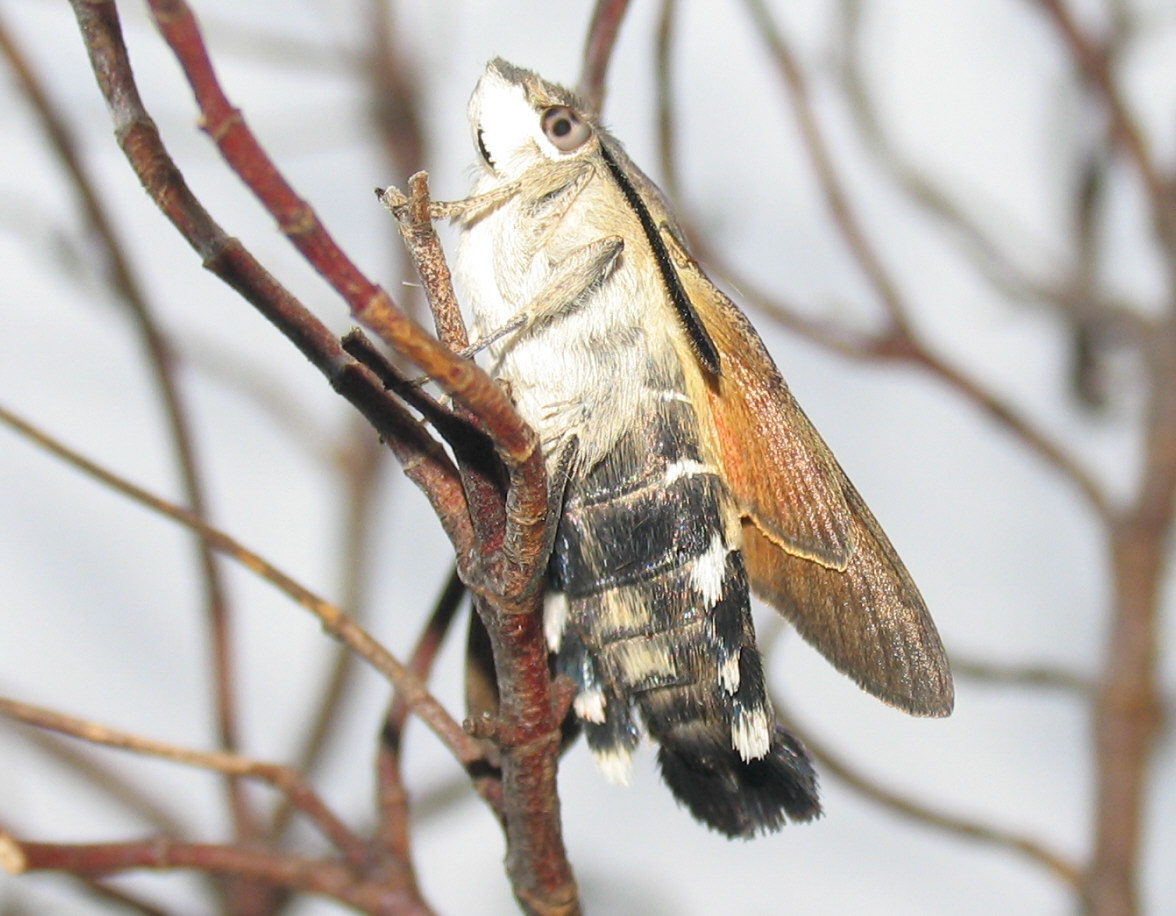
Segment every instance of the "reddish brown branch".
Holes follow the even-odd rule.
[[[476,595],[474,603],[490,634],[496,670],[500,673],[500,703],[494,738],[502,751],[502,777],[506,830],[508,838],[507,866],[517,898],[527,912],[544,916],[570,916],[579,912],[578,892],[563,844],[556,777],[561,733],[552,698],[546,645],[542,631],[542,616],[537,605],[531,613],[497,615]]]
[[[536,451],[534,436],[518,418],[502,391],[476,366],[455,356],[450,350],[428,334],[399,309],[387,292],[367,279],[338,246],[309,206],[287,183],[248,128],[240,111],[232,106],[221,89],[192,11],[183,0],[151,0],[151,7],[162,34],[177,57],[194,92],[204,128],[217,145],[227,162],[268,210],[299,251],[348,303],[355,318],[378,334],[394,350],[420,367],[431,379],[485,420],[509,467],[522,463]]]
[[[629,6],[628,0],[597,0],[585,42],[581,76],[576,90],[590,110],[600,113],[603,108],[607,70],[619,31]]]
[[[346,443],[336,456],[345,490],[344,507],[340,528],[343,547],[337,579],[341,584],[341,607],[358,621],[362,621],[371,569],[374,561],[370,549],[372,536],[382,503],[379,497],[385,449],[370,433],[370,427],[358,416],[346,432]],[[343,717],[343,707],[353,680],[357,660],[355,654],[339,645],[329,674],[318,698],[316,710],[310,715],[299,750],[292,755],[295,768],[311,777],[331,745],[330,741]],[[271,835],[281,838],[291,820],[292,807],[286,802],[273,814]]]
[[[230,285],[272,322],[376,428],[400,461],[407,475],[426,493],[458,552],[472,549],[472,535],[459,478],[444,452],[418,423],[388,396],[371,374],[352,363],[328,329],[310,313],[235,240],[226,235],[191,192],[160,141],[157,130],[139,100],[114,4],[97,0],[71,0],[99,83],[108,103],[121,147],[149,195],[203,259],[204,266]]]
[[[237,777],[258,779],[268,783],[285,794],[292,804],[306,815],[338,848],[353,867],[362,868],[367,862],[366,846],[336,817],[298,773],[286,767],[249,759],[233,753],[197,751],[127,733],[40,707],[0,697],[0,714],[29,725],[67,735],[96,744],[156,757]]]
[[[459,760],[468,766],[481,759],[480,748],[417,679],[365,630],[337,607],[325,601],[221,531],[210,526],[185,509],[174,506],[95,464],[4,409],[0,406],[0,420],[58,457],[115,490],[195,531],[214,549],[231,557],[284,592],[317,617],[325,630],[351,648],[402,692],[415,713],[441,738]]]
[[[1142,475],[1133,503],[1108,526],[1111,539],[1113,600],[1108,647],[1095,703],[1096,801],[1094,847],[1084,886],[1085,910],[1095,916],[1129,916],[1139,911],[1138,882],[1150,769],[1162,718],[1158,678],[1158,648],[1161,596],[1168,569],[1176,496],[1176,208],[1172,184],[1160,174],[1141,131],[1120,92],[1112,69],[1115,36],[1101,44],[1085,33],[1061,0],[1037,0],[1037,4],[1052,22],[1075,63],[1102,102],[1114,136],[1139,175],[1151,213],[1152,229],[1169,274],[1166,310],[1156,332],[1142,342],[1149,386]]]
[[[1176,283],[1176,197],[1173,193],[1173,186],[1161,176],[1142,133],[1120,92],[1111,67],[1111,45],[1100,45],[1082,30],[1062,0],[1034,0],[1058,30],[1065,46],[1088,81],[1101,96],[1114,133],[1138,172],[1150,206],[1153,227],[1165,256],[1170,280]]]
[[[415,324],[395,304],[388,293],[366,279],[338,247],[307,204],[291,188],[265,154],[238,110],[231,106],[220,87],[192,12],[183,0],[152,0],[152,9],[163,36],[177,56],[195,94],[205,128],[231,166],[276,219],[282,229],[308,261],[326,278],[349,304],[355,318],[376,332],[389,346],[424,370],[426,374],[483,421],[513,479],[507,507],[507,534],[500,552],[493,541],[479,554],[459,552],[459,563],[467,556],[491,557],[489,574],[468,573],[468,581],[500,581],[499,593],[509,606],[536,588],[536,558],[541,551],[546,507],[546,492],[542,466],[534,434],[518,417],[505,394],[476,365],[461,359]]]
[[[252,879],[285,888],[327,896],[373,916],[425,916],[431,912],[422,902],[410,877],[382,874],[379,882],[360,878],[342,863],[320,861],[242,847],[188,843],[161,838],[121,843],[89,844],[54,844],[25,841],[0,832],[0,864],[12,874],[56,869],[78,875],[103,875],[137,868],[160,869],[192,868],[208,874]]]
[[[519,463],[506,462],[509,477],[504,510],[496,483],[477,463],[462,468],[479,537],[490,556],[476,558],[462,571],[490,640],[499,681],[499,705],[495,739],[501,750],[503,812],[508,842],[507,866],[517,898],[527,912],[555,916],[578,912],[578,893],[562,841],[556,780],[561,720],[553,714],[546,642],[542,632],[540,601],[549,544],[547,483],[542,457],[537,446]],[[413,196],[392,208],[399,221],[411,224],[403,234],[422,278],[444,285],[429,296],[444,308],[454,307],[447,269],[435,263],[445,261],[431,222],[426,180],[418,175],[412,185]],[[471,407],[471,411],[497,439],[496,425]]]
[[[410,852],[407,795],[401,776],[401,767],[403,734],[410,707],[398,691],[390,706],[381,735],[378,765],[378,794],[381,813],[378,842],[394,857],[408,859]],[[436,656],[465,595],[465,590],[455,569],[452,573],[407,663],[408,670],[426,684]],[[485,776],[475,775],[474,779],[486,783],[483,794],[488,795],[501,815],[501,785],[496,781],[488,781]]]
[[[457,351],[468,346],[468,337],[453,288],[451,273],[432,219],[427,173],[420,172],[410,177],[410,196],[400,205],[392,208],[409,256],[422,282],[442,342]],[[501,478],[497,471],[496,463],[477,453],[477,444],[450,439],[451,445],[459,451],[459,468],[471,510],[471,517],[479,543],[494,553],[506,553],[502,548],[506,535],[506,520]],[[536,487],[545,492],[545,479],[531,480],[521,476],[543,471],[536,448],[530,460],[510,468],[511,486]],[[499,571],[487,567],[477,578],[492,582],[501,575]],[[467,408],[459,411],[463,418],[481,426],[478,415]],[[461,568],[471,579],[470,570]]]
[[[183,3],[155,3],[161,29],[178,54],[200,101],[207,127],[231,164],[273,212],[292,240],[349,301],[354,314],[400,353],[417,364],[482,421],[514,481],[505,511],[506,531],[500,544],[479,544],[472,534],[463,488],[453,478],[451,464],[415,424],[373,387],[371,374],[339,359],[339,350],[321,336],[320,326],[236,245],[228,241],[191,196],[163,149],[135,93],[112,4],[73,1],[125,150],[150,193],[208,263],[275,321],[381,429],[396,427],[386,436],[410,475],[426,489],[455,546],[469,585],[488,600],[481,604],[489,628],[507,631],[499,640],[510,648],[503,658],[521,657],[528,662],[517,676],[504,666],[504,701],[507,745],[523,749],[503,756],[528,762],[545,757],[544,772],[554,773],[555,749],[525,733],[532,727],[545,736],[551,724],[544,641],[535,622],[542,573],[547,495],[542,461],[533,432],[520,422],[505,394],[476,366],[459,359],[408,320],[383,291],[363,279],[335,249],[313,216],[266,161],[241,120],[220,94],[192,16]],[[521,809],[546,816],[523,823],[508,816],[508,836],[517,895],[535,912],[559,912],[575,908],[574,890],[559,834],[553,778],[534,778],[532,770],[522,766],[513,782]],[[317,605],[312,596],[302,596],[331,629],[368,657],[379,657],[383,650],[334,609]],[[544,712],[534,723],[515,721],[534,707]],[[277,306],[294,308],[292,317]],[[541,842],[529,842],[538,830]]]
[[[962,817],[951,816],[926,804],[914,800],[884,786],[847,762],[807,731],[797,727],[795,715],[785,711],[785,705],[774,699],[773,704],[818,761],[822,771],[833,775],[859,794],[899,816],[959,837],[1005,849],[1026,857],[1043,867],[1073,890],[1081,886],[1082,872],[1077,865],[1037,840]]]
[[[433,316],[438,337],[452,351],[464,350],[470,342],[453,287],[451,273],[430,213],[430,199],[427,173],[419,172],[410,176],[408,205],[405,219],[398,219],[397,223],[411,260],[420,278]]]
[[[100,242],[107,267],[107,281],[132,318],[140,338],[162,400],[180,472],[183,489],[191,511],[202,518],[206,513],[203,483],[197,465],[191,431],[182,396],[174,374],[174,361],[169,344],[158,327],[151,307],[124,253],[124,249],[80,155],[69,127],[4,27],[0,24],[0,50],[9,58],[25,96],[35,109],[75,193],[93,236]],[[236,691],[230,628],[231,615],[218,565],[206,544],[198,539],[194,542],[205,593],[206,616],[211,635],[214,703],[221,746],[232,751],[239,745],[235,701]],[[227,779],[229,805],[237,836],[244,840],[256,834],[257,825],[235,776]]]

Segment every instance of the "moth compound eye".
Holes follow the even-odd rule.
[[[557,149],[564,152],[570,152],[582,146],[593,135],[590,126],[584,122],[575,110],[566,106],[553,106],[544,111],[541,118],[542,127],[546,136]]]

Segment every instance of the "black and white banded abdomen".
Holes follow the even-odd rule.
[[[552,592],[547,603],[546,630],[559,670],[579,686],[574,708],[600,766],[612,781],[627,782],[630,756],[645,731],[659,743],[660,769],[673,792],[698,818],[729,836],[747,836],[780,826],[786,819],[806,820],[819,813],[814,772],[801,744],[778,725],[768,702],[750,611],[748,582],[740,549],[739,520],[722,477],[704,453],[697,415],[678,373],[646,382],[644,423],[631,427],[596,465],[569,479],[552,559]]]

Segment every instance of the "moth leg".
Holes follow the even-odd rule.
[[[516,181],[497,187],[486,193],[450,202],[429,200],[429,215],[432,220],[464,219],[471,215],[494,209],[517,195],[523,188],[522,182]],[[398,220],[402,219],[410,200],[401,190],[394,186],[390,186],[384,189],[377,189],[377,195],[380,201]]]
[[[560,316],[575,311],[609,277],[625,244],[619,236],[609,236],[576,249],[556,265],[544,286],[536,296],[506,324],[482,336],[458,353],[463,358],[471,356],[503,338],[513,334],[520,336]]]
[[[535,216],[547,217],[546,205],[559,199],[560,204],[551,211],[557,219],[563,215],[587,182],[593,171],[592,164],[582,161],[569,161],[555,166],[545,174],[542,181],[526,177],[496,187],[485,193],[471,196],[455,201],[429,201],[429,214],[432,219],[464,221],[481,216],[501,206],[517,196],[522,195]],[[410,200],[398,188],[390,186],[379,193],[380,200],[398,219]]]
[[[547,520],[544,535],[544,555],[550,558],[563,512],[563,506],[568,484],[574,474],[579,448],[579,438],[573,433],[555,446],[555,451],[544,455],[549,472]],[[560,584],[553,580],[551,589],[545,595],[543,613],[544,630],[549,649],[554,652],[558,650],[569,611],[568,599]]]
[[[555,530],[561,517],[564,498],[567,486],[573,475],[579,450],[579,437],[572,433],[558,445],[554,456],[545,456],[549,469],[549,497],[548,530],[545,542],[549,543],[554,540]]]
[[[523,203],[529,217],[537,222],[536,235],[546,236],[552,226],[561,220],[596,172],[590,162],[583,161],[569,161],[554,168],[542,176],[542,180],[522,178],[520,190],[524,198]]]

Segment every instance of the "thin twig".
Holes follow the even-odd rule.
[[[1017,687],[1035,687],[1061,691],[1088,702],[1097,687],[1088,676],[1046,665],[1005,665],[960,658],[957,652],[952,654],[952,672],[958,677],[971,679],[993,685],[1005,685]]]
[[[367,279],[329,234],[308,203],[298,196],[270,159],[246,124],[242,113],[232,105],[220,87],[193,12],[183,0],[149,0],[158,28],[178,59],[191,86],[202,117],[202,127],[215,142],[226,160],[278,222],[278,226],[311,265],[328,281],[350,306],[353,316],[401,355],[413,362],[448,393],[485,419],[508,466],[521,465],[537,451],[534,435],[518,418],[505,394],[475,365],[459,358],[401,311],[387,292]]]
[[[695,244],[705,259],[739,291],[743,300],[789,329],[818,345],[849,358],[872,361],[904,361],[927,370],[981,413],[998,424],[1048,465],[1059,472],[1074,485],[1096,517],[1106,523],[1116,518],[1116,509],[1105,489],[1080,461],[1013,407],[966,373],[934,352],[918,338],[901,333],[875,337],[831,324],[806,318],[793,306],[781,303],[772,295],[762,290],[750,279],[741,275],[711,247]]]
[[[74,189],[89,227],[101,245],[107,268],[106,280],[120,301],[125,305],[137,330],[165,410],[186,499],[194,514],[206,516],[204,489],[183,397],[175,378],[173,358],[170,345],[159,328],[152,309],[124,253],[124,247],[98,195],[95,183],[79,154],[71,130],[4,27],[0,23],[0,50],[8,57],[27,99],[32,104]],[[219,739],[226,751],[238,748],[235,677],[230,623],[231,613],[220,570],[212,552],[204,542],[197,538],[194,543],[205,594],[206,617],[211,635],[214,702]],[[225,782],[236,835],[244,840],[254,836],[259,825],[235,776]]]
[[[326,631],[347,645],[401,691],[414,712],[435,732],[466,767],[482,758],[479,746],[444,709],[419,681],[375,639],[337,607],[325,601],[221,531],[208,525],[187,510],[173,505],[88,460],[0,406],[0,421],[79,470],[145,506],[188,527],[207,541],[214,550],[227,555],[275,586],[317,617]]]
[[[373,559],[370,555],[371,538],[381,506],[380,489],[384,456],[388,453],[372,434],[369,426],[358,417],[353,419],[344,435],[346,446],[339,451],[338,460],[344,491],[342,517],[339,522],[342,545],[337,581],[342,595],[340,606],[357,621],[362,621]],[[339,645],[324,685],[317,693],[317,707],[309,713],[300,748],[292,755],[297,771],[312,775],[331,748],[330,740],[343,717],[342,709],[356,668],[356,655]],[[274,813],[271,824],[273,835],[281,837],[291,822],[292,807],[285,801]]]
[[[812,106],[804,74],[791,48],[761,0],[744,0],[785,86],[804,145],[835,224],[848,249],[883,304],[891,326],[891,334],[909,329],[908,311],[905,301],[866,233],[834,164],[830,149]]]
[[[194,196],[162,144],[156,128],[138,96],[115,5],[99,0],[71,0],[99,85],[107,101],[121,147],[149,195],[201,257],[204,266],[230,285],[275,325],[373,425],[398,458],[407,476],[425,493],[460,556],[473,550],[473,538],[459,477],[442,448],[380,386],[373,376],[349,359],[329,330],[286,290],[237,241],[226,234]]]
[[[193,868],[208,874],[253,878],[263,882],[332,898],[373,916],[425,916],[431,912],[421,901],[411,881],[403,880],[398,884],[382,874],[379,880],[364,880],[342,863],[315,860],[249,848],[222,845],[187,843],[163,837],[123,843],[91,844],[52,844],[26,841],[0,831],[0,865],[13,874],[44,870],[59,870],[81,875],[104,874],[131,869],[160,869]]]
[[[662,0],[655,41],[654,66],[654,78],[657,89],[657,133],[662,185],[670,199],[676,200],[680,197],[678,179],[677,145],[674,141],[674,116],[676,109],[673,93],[672,62],[673,32],[677,17],[677,0]]]
[[[403,732],[410,710],[400,694],[396,693],[386,716],[378,751],[378,794],[381,813],[378,843],[394,857],[407,859],[410,854],[407,795],[401,776]],[[427,683],[435,658],[465,595],[465,589],[454,568],[407,663],[408,669],[423,682]],[[489,794],[501,789],[500,783],[496,780],[485,788]]]
[[[1111,46],[1100,46],[1081,29],[1070,11],[1061,0],[1031,0],[1054,24],[1075,62],[1102,98],[1115,135],[1135,166],[1145,190],[1155,232],[1161,244],[1171,283],[1176,284],[1176,208],[1174,204],[1173,185],[1162,177],[1136,120],[1129,110],[1112,71]]]
[[[820,764],[822,772],[831,773],[852,789],[872,802],[899,816],[956,836],[995,846],[1025,856],[1043,867],[1074,890],[1081,886],[1082,870],[1067,858],[1034,839],[962,817],[952,816],[890,789],[848,763],[805,729],[797,727],[795,715],[777,698],[773,698],[774,707]]]
[[[1080,274],[1086,282],[1053,282],[1034,278],[1020,268],[1005,245],[999,244],[932,176],[925,167],[906,160],[878,117],[861,64],[862,0],[844,0],[843,12],[841,81],[849,109],[870,151],[894,183],[914,205],[946,227],[964,259],[995,289],[1008,298],[1035,305],[1044,304],[1052,308],[1067,322],[1096,322],[1105,333],[1113,333],[1116,339],[1141,340],[1151,333],[1141,307],[1096,288],[1097,258],[1088,246],[1076,245],[1066,275]],[[1005,237],[1021,239],[1028,235],[1023,228],[1003,232]],[[1036,251],[1044,250],[1043,245],[1020,245]],[[1002,226],[1010,223],[1010,215],[1001,214]],[[1090,234],[1086,240],[1095,241],[1097,236]]]
[[[51,760],[68,769],[70,773],[83,780],[87,786],[98,790],[106,801],[114,801],[157,831],[167,834],[179,835],[184,832],[184,824],[181,818],[146,796],[142,786],[117,767],[110,766],[88,748],[54,733],[18,725],[29,741],[34,744]]]
[[[198,751],[107,727],[99,724],[0,696],[0,713],[14,720],[96,744],[163,759],[227,775],[256,779],[269,783],[281,792],[333,842],[353,867],[362,868],[367,862],[366,845],[342,823],[298,773],[287,767],[250,759],[235,753]]]
[[[619,30],[629,6],[629,0],[597,0],[585,41],[581,75],[576,92],[592,111],[599,113],[603,111],[607,69],[612,56]]]
[[[386,438],[409,475],[425,490],[455,546],[465,581],[478,596],[476,604],[492,636],[503,674],[503,786],[512,803],[507,810],[508,863],[517,899],[533,913],[577,912],[577,893],[560,832],[555,774],[559,724],[553,720],[546,652],[538,608],[545,559],[547,498],[545,474],[535,435],[519,418],[505,393],[471,362],[460,359],[409,320],[383,290],[366,280],[336,247],[312,213],[281,178],[221,92],[190,10],[181,2],[154,2],[159,27],[178,57],[193,87],[205,126],[232,167],[243,177],[295,244],[345,298],[354,315],[482,421],[511,477],[503,538],[485,544],[475,536],[464,492],[445,453],[392,401],[370,388],[371,372],[345,361],[320,337],[319,324],[206,215],[167,156],[137,96],[113,4],[91,0],[72,0],[100,85],[107,98],[124,149],[148,191],[206,261],[281,327],[367,415]],[[384,650],[331,607],[316,607],[316,612],[331,618],[325,624],[365,654],[379,656]]]

